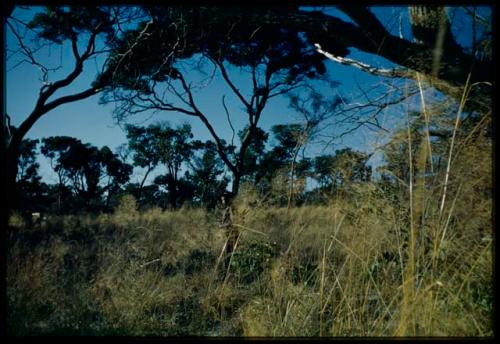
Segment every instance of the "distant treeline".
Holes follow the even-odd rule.
[[[128,142],[113,152],[106,146],[99,148],[72,137],[58,136],[37,140],[25,139],[22,143],[16,185],[15,207],[20,213],[43,212],[58,214],[108,212],[113,210],[124,195],[134,195],[140,208],[160,207],[164,209],[176,209],[182,206],[201,207],[208,209],[215,209],[228,193],[231,180],[227,165],[214,142],[194,140],[190,125],[186,124],[174,126],[164,122],[143,127],[126,125],[125,129]],[[410,128],[396,130],[389,141],[383,146],[383,164],[377,168],[380,178],[372,181],[372,167],[367,164],[371,155],[348,148],[336,150],[334,154],[322,155],[311,158],[304,155],[303,125],[294,123],[275,125],[267,132],[259,128],[254,134],[244,157],[241,182],[258,192],[260,199],[273,206],[293,206],[326,204],[334,198],[349,195],[353,184],[373,182],[389,192],[399,188],[407,188],[411,178],[414,184],[422,178],[432,178],[437,184],[445,170],[451,135],[447,129],[426,131],[426,123],[416,111],[412,116]],[[476,130],[482,116],[472,115],[463,121],[458,137],[475,137],[481,134],[491,138],[491,128],[486,127],[485,131]],[[55,185],[42,182],[36,157],[40,153],[47,158],[57,178]],[[431,137],[432,155],[429,165],[432,169],[423,174],[409,169],[409,157],[414,165],[419,162],[429,143],[427,136]],[[227,151],[224,156],[238,159],[238,155],[233,154],[237,147],[223,141],[222,145]],[[134,167],[142,168],[144,172],[138,182],[132,182],[131,177]],[[240,140],[246,135],[247,127],[237,133]]]
[[[114,153],[106,146],[99,148],[72,137],[56,136],[35,140],[27,139],[23,141],[17,181],[16,209],[23,213],[44,212],[59,214],[87,212],[106,212],[114,209],[123,195],[132,194],[142,208],[157,206],[167,209],[174,209],[186,205],[202,207],[212,209],[216,207],[226,192],[229,182],[224,164],[213,142],[194,140],[189,124],[172,127],[165,122],[143,127],[126,125],[127,143]],[[265,148],[270,135],[260,128],[252,141],[245,157],[245,169],[241,182],[254,186],[261,195],[281,207],[293,200],[293,205],[308,203],[321,203],[325,197],[341,190],[347,183],[370,181],[372,170],[367,164],[370,155],[347,148],[337,151],[332,155],[322,155],[312,158],[298,156],[300,124],[288,124],[271,127],[272,143],[270,150]],[[56,184],[45,184],[39,174],[39,164],[36,159],[39,152],[47,158],[57,178]],[[143,167],[144,173],[139,183],[130,181],[133,167]],[[162,168],[166,172],[150,180],[151,173]],[[313,180],[307,192],[305,187],[307,177]],[[240,140],[245,134],[245,129],[238,133]],[[237,148],[232,145],[227,145],[229,150]]]

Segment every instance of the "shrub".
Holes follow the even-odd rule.
[[[230,268],[232,272],[236,277],[239,280],[246,284],[251,283],[270,265],[270,259],[274,256],[275,252],[274,248],[269,244],[256,242],[247,246],[239,247],[234,253],[231,260]]]

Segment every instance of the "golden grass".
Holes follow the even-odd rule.
[[[374,182],[350,185],[346,196],[332,198],[328,205],[295,207],[291,209],[272,207],[250,187],[246,186],[234,204],[233,221],[241,233],[227,273],[217,266],[226,239],[224,229],[218,226],[218,215],[199,209],[184,208],[176,211],[148,210],[141,213],[132,197],[126,197],[112,215],[51,217],[31,229],[19,215],[11,219],[7,263],[8,329],[14,334],[181,335],[222,336],[455,336],[493,336],[493,231],[491,221],[492,209],[491,140],[480,136],[473,137],[458,137],[447,168],[431,177],[417,178],[415,185],[387,190]],[[423,141],[414,174],[427,170],[431,151]],[[446,200],[442,203],[445,184]]]

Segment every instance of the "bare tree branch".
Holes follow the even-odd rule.
[[[218,59],[210,58],[210,60],[218,66],[224,79],[236,95],[241,101],[245,106],[247,109],[251,109],[250,103],[245,99],[230,79],[225,68],[223,64],[223,62],[216,60]]]
[[[234,128],[231,121],[229,112],[225,103],[225,94],[222,98],[222,104],[224,108],[227,118],[227,119],[232,131],[231,145],[234,146],[235,129]]]
[[[315,46],[318,52],[322,54],[331,60],[348,66],[354,67],[368,73],[379,76],[394,78],[394,77],[407,78],[412,78],[415,76],[415,72],[406,68],[386,69],[374,67],[356,60],[351,59],[338,56],[334,56],[333,54],[327,52],[322,49],[320,44],[316,43]]]

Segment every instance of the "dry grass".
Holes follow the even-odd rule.
[[[493,336],[493,233],[492,220],[491,140],[481,135],[480,127],[474,135],[457,135],[454,146],[434,147],[423,140],[411,171],[415,177],[415,184],[387,189],[377,183],[352,184],[342,197],[333,197],[328,205],[299,207],[291,209],[272,207],[250,187],[244,188],[234,206],[234,224],[241,232],[227,275],[217,267],[218,258],[226,241],[224,230],[218,226],[218,216],[196,208],[173,211],[150,210],[140,213],[133,198],[125,198],[113,215],[49,217],[45,222],[30,227],[20,216],[11,218],[7,263],[8,329],[13,334],[174,335],[231,336]],[[451,154],[445,168],[426,178],[431,156],[440,150]],[[272,203],[279,196],[271,195]]]

